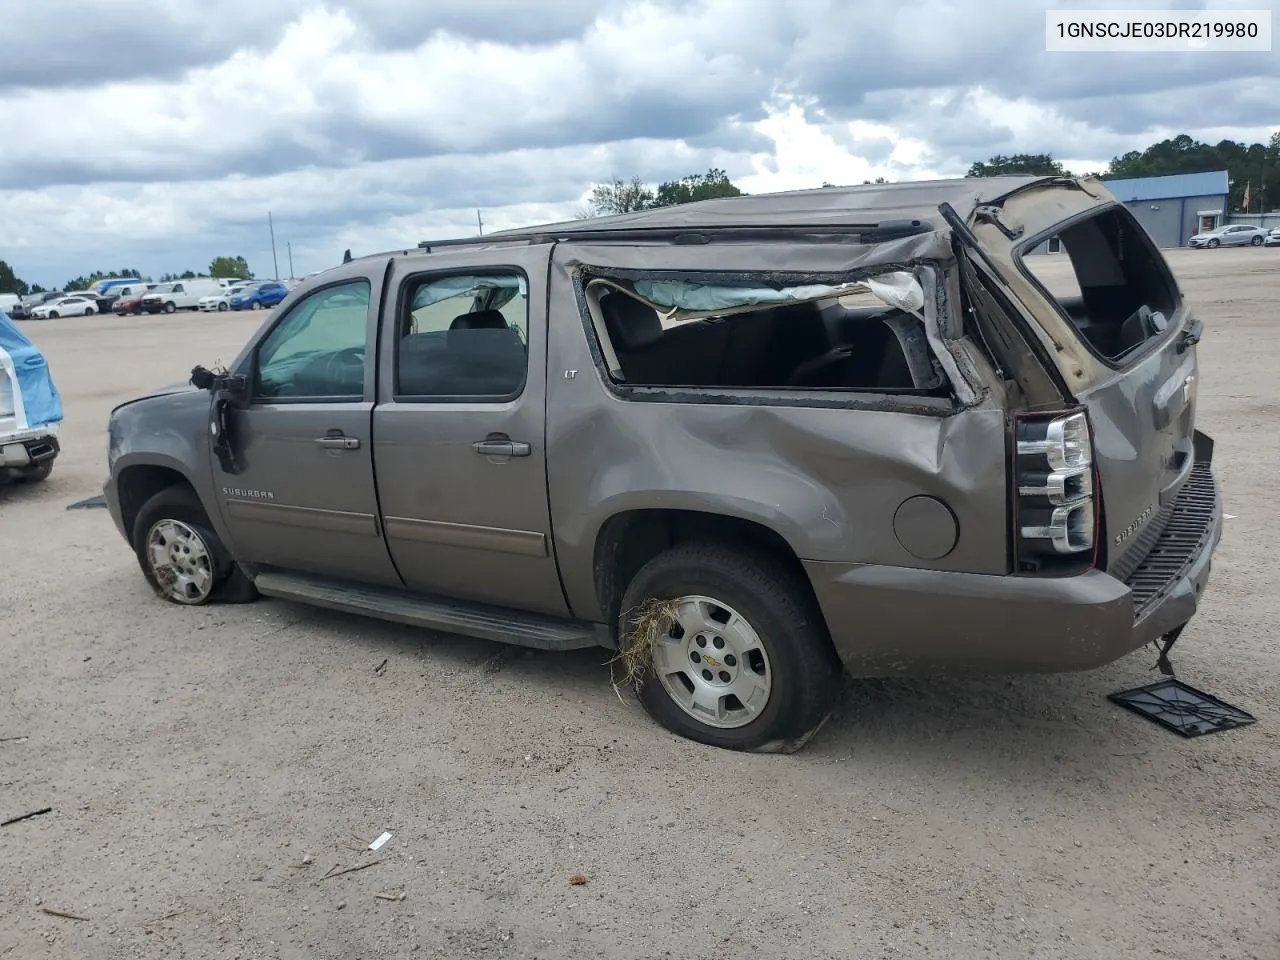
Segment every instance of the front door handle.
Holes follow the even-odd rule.
[[[512,441],[508,439],[488,439],[473,443],[473,448],[477,453],[487,456],[522,457],[527,457],[531,455],[531,447],[529,443]]]
[[[314,441],[318,446],[331,449],[345,449],[350,450],[360,448],[360,440],[356,437],[349,437],[341,435],[332,436],[316,437]]]

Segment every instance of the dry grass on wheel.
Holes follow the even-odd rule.
[[[612,676],[613,663],[622,663],[624,672],[621,682],[638,691],[650,674],[653,662],[652,653],[654,644],[661,638],[669,634],[678,614],[677,601],[652,598],[630,611],[625,621],[627,628],[619,640],[617,655],[609,662]],[[619,684],[616,680],[613,685],[616,692]]]

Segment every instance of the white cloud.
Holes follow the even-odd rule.
[[[596,181],[637,174],[653,182],[721,166],[748,192],[964,174],[971,162],[1002,153],[1050,152],[1073,169],[1101,170],[1112,156],[1185,131],[1203,140],[1266,140],[1274,127],[1280,77],[1276,56],[1078,59],[1043,53],[1043,3],[996,0],[981,17],[969,1],[909,0],[888,7],[824,0],[569,0],[536,8],[523,0],[340,0],[303,7],[281,0],[123,0],[101,8],[69,0],[21,6],[6,23],[24,37],[20,57],[7,52],[0,80],[0,127],[8,132],[0,156],[0,207],[7,212],[0,252],[25,278],[51,282],[111,263],[159,272],[199,267],[214,255],[244,253],[260,273],[270,271],[265,214],[272,210],[281,240],[293,240],[296,268],[328,266],[348,245],[358,252],[473,231],[477,206],[491,230],[571,216]],[[64,41],[71,22],[88,52],[50,69],[24,52]]]

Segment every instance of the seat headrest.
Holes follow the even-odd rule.
[[[500,311],[492,309],[471,312],[458,316],[451,322],[450,330],[463,329],[499,329],[508,328],[508,323],[505,317]]]
[[[610,292],[601,299],[600,306],[610,338],[622,352],[633,352],[652,345],[660,340],[664,333],[658,313],[655,309],[628,295],[618,292]]]

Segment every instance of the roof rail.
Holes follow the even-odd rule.
[[[466,246],[505,242],[541,243],[555,241],[669,241],[676,244],[705,244],[721,241],[760,241],[799,236],[828,238],[834,240],[855,240],[860,243],[878,243],[929,232],[935,227],[928,221],[914,220],[889,220],[872,223],[827,225],[812,224],[726,225],[704,226],[608,228],[570,227],[559,229],[551,227],[473,237],[420,242],[417,248],[429,252],[432,248]]]

